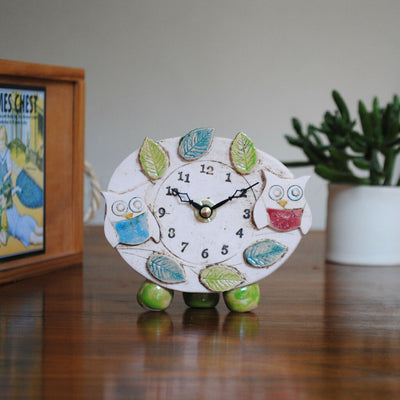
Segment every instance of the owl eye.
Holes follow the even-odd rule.
[[[130,200],[129,205],[130,210],[136,213],[142,211],[144,207],[144,201],[139,198],[134,198]]]
[[[276,201],[280,200],[283,196],[284,195],[284,191],[282,187],[278,185],[275,185],[270,188],[269,195],[272,200]]]
[[[115,202],[114,202],[111,208],[113,213],[118,216],[121,216],[125,214],[128,208],[128,207],[125,201],[119,200]]]
[[[301,187],[297,185],[293,185],[295,186],[291,186],[288,190],[288,195],[289,199],[293,201],[297,201],[301,199],[303,195],[303,191]]]

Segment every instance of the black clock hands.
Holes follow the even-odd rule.
[[[236,190],[233,195],[219,202],[213,206],[211,207],[211,211],[213,211],[221,206],[235,198],[247,197],[246,196],[246,192],[258,184],[260,182],[257,182],[253,184],[246,188]]]
[[[200,211],[203,207],[203,206],[195,202],[191,199],[187,193],[179,192],[178,189],[174,188],[171,189],[171,194],[174,196],[178,196],[181,202],[188,203],[195,208]]]
[[[233,195],[223,200],[212,206],[207,204],[200,204],[192,200],[187,193],[183,192],[179,192],[178,188],[171,188],[168,194],[179,197],[180,201],[184,203],[188,203],[189,204],[199,211],[200,216],[204,218],[209,218],[215,210],[223,205],[228,202],[236,198],[246,197],[246,192],[258,184],[260,182],[256,182],[248,187],[236,190]]]

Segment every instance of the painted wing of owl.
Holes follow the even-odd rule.
[[[256,202],[254,207],[253,210],[253,219],[257,229],[261,229],[269,225],[269,217],[266,211],[266,207],[263,197],[264,199],[264,191]]]
[[[303,235],[307,234],[311,227],[312,223],[312,216],[310,208],[308,204],[309,203],[306,203],[303,213],[300,228],[301,231]]]
[[[106,217],[104,224],[104,231],[106,238],[110,244],[111,246],[115,248],[119,242],[119,237],[117,233],[110,222],[108,218]]]
[[[157,243],[160,241],[161,235],[160,229],[158,224],[152,212],[149,209],[148,215],[149,235],[150,239],[151,238]]]

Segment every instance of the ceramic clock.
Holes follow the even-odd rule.
[[[215,136],[213,128],[194,129],[184,136],[155,141],[146,138],[140,148],[128,156],[117,168],[111,178],[107,191],[103,192],[106,202],[106,210],[104,227],[106,238],[130,266],[147,279],[138,292],[139,303],[147,308],[159,310],[164,309],[171,303],[175,291],[183,292],[185,301],[189,306],[200,307],[216,306],[221,292],[228,307],[236,312],[252,310],[259,302],[259,288],[257,282],[277,269],[287,260],[311,225],[311,212],[305,198],[304,190],[308,177],[295,178],[283,164],[268,154],[257,149],[249,137],[240,131],[233,140]]]

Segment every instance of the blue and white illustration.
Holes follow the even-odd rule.
[[[45,123],[46,119],[45,106],[46,91],[44,87],[19,86],[13,85],[0,85],[0,259],[5,259],[31,253],[40,253],[45,251],[45,204],[44,200],[45,186]]]

